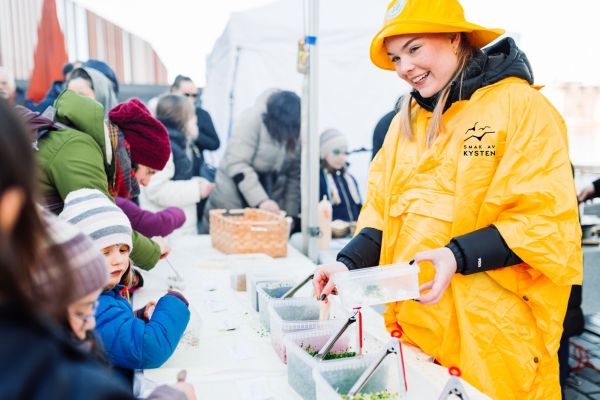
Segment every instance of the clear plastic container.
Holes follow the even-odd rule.
[[[338,327],[345,322],[350,315],[338,305],[331,307],[329,320],[319,320],[320,310],[319,303],[316,299],[312,298],[293,298],[283,302],[271,303],[269,306],[271,337],[272,344],[277,354],[284,363],[286,362],[286,353],[283,341],[285,336],[289,333],[312,329],[321,329]]]
[[[329,339],[337,333],[338,329],[329,329],[310,330],[297,332],[286,335],[284,341],[287,357],[288,384],[304,399],[314,400],[316,397],[315,385],[312,375],[312,371],[330,363],[357,358],[363,356],[358,355],[358,324],[356,323],[348,328],[333,346],[330,352],[338,354],[345,353],[349,353],[347,358],[332,360],[318,360],[308,352],[318,352]]]
[[[248,271],[257,271],[266,272],[275,268],[273,264],[273,258],[263,253],[253,253],[249,254],[229,255],[227,257],[227,263],[230,274],[230,281],[232,289],[239,291],[246,291],[246,275]]]
[[[295,286],[299,282],[291,280],[284,281],[268,282],[257,283],[259,320],[268,332],[270,329],[269,309],[268,304],[275,302],[283,302],[290,299],[280,299],[280,297]],[[299,291],[294,294],[293,298],[312,297],[312,283],[306,283]]]
[[[331,278],[337,287],[340,300],[348,308],[367,306],[419,298],[419,284],[418,279],[419,267],[415,264],[402,263],[397,264],[366,268],[344,272],[336,273]]]
[[[285,281],[291,279],[290,273],[286,273],[281,270],[272,271],[274,270],[269,270],[267,271],[256,271],[248,272],[246,276],[247,287],[247,291],[252,309],[259,312],[258,294],[257,289],[257,285],[261,283],[269,283],[274,282]]]
[[[342,395],[346,395],[361,375],[376,358],[376,353],[372,353],[363,357],[357,357],[345,360],[333,361],[313,370],[313,377],[315,384],[317,400],[337,400],[342,399]],[[385,391],[395,396],[388,397],[391,399],[406,399],[405,387],[401,386],[402,378],[401,362],[399,356],[395,354],[390,354],[383,361],[359,393],[377,393]]]

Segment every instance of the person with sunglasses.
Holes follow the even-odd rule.
[[[320,139],[320,158],[321,162],[320,185],[320,199],[325,197],[331,202],[333,213],[332,219],[348,222],[353,222],[357,221],[362,204],[361,198],[357,182],[353,176],[347,170],[348,165],[346,161],[347,157],[348,145],[347,138],[339,131],[335,129],[328,129],[321,134]]]
[[[181,94],[191,100],[194,105],[197,120],[198,134],[197,138],[192,142],[192,156],[194,176],[200,176],[214,183],[216,171],[215,167],[207,163],[204,157],[204,151],[216,151],[220,146],[220,140],[215,128],[210,114],[200,106],[198,99],[198,89],[192,79],[183,75],[177,75],[169,91],[174,94]],[[198,221],[201,221],[207,201],[203,199],[196,205],[196,213],[198,217]]]
[[[210,114],[200,106],[197,101],[198,97],[198,89],[192,79],[183,75],[178,75],[174,81],[170,88],[170,93],[175,94],[180,94],[191,100],[195,107],[195,111],[197,118],[197,122],[199,134],[194,143],[197,149],[198,154],[196,154],[195,169],[199,171],[204,159],[202,153],[204,150],[211,151],[217,150],[220,146],[220,139],[214,127]]]

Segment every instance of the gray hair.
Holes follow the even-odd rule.
[[[2,66],[0,66],[0,77],[3,76],[5,77],[8,83],[8,86],[14,91],[16,88],[16,84],[14,75],[11,70],[6,67]]]

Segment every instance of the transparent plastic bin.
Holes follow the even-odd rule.
[[[330,311],[330,320],[319,320],[320,310],[319,303],[316,299],[312,298],[293,298],[283,302],[271,303],[269,307],[271,338],[272,344],[277,354],[284,363],[286,363],[286,353],[283,341],[285,336],[289,333],[312,329],[322,329],[340,327],[350,315],[346,311],[337,304],[332,304]]]
[[[342,303],[349,308],[367,306],[419,298],[419,284],[418,279],[419,267],[415,264],[402,263],[397,264],[366,268],[333,274],[332,279],[338,290],[338,295]]]
[[[317,400],[337,400],[342,399],[342,395],[347,394],[357,380],[366,369],[376,358],[376,353],[345,360],[333,361],[324,365],[317,369],[313,370],[313,377],[315,384]],[[383,391],[398,395],[389,399],[406,399],[406,394],[404,386],[401,386],[402,379],[400,374],[402,373],[399,355],[393,354],[389,354],[384,360],[359,393],[377,393]]]
[[[289,280],[284,281],[268,282],[257,283],[258,305],[259,317],[260,321],[267,331],[270,331],[269,304],[273,302],[283,302],[291,299],[280,299],[288,290],[293,288],[300,281]],[[299,291],[294,294],[293,298],[311,297],[312,295],[313,287],[311,281],[302,287]]]
[[[278,271],[270,270],[266,272],[262,271],[256,271],[248,272],[246,276],[247,287],[247,291],[252,309],[258,312],[260,309],[259,307],[257,285],[263,283],[272,283],[290,280],[291,278],[290,274],[280,270]]]
[[[288,334],[283,341],[286,349],[287,359],[288,384],[304,399],[314,400],[316,396],[315,384],[312,375],[312,371],[328,364],[363,357],[358,354],[358,323],[354,323],[348,328],[333,346],[329,353],[335,353],[356,352],[354,356],[342,359],[328,360],[320,361],[308,353],[307,348],[309,345],[311,351],[319,351],[328,340],[337,333],[338,329],[323,329],[302,331]]]
[[[232,290],[241,291],[246,291],[246,275],[248,271],[252,271],[267,272],[274,269],[273,258],[263,253],[252,253],[250,254],[228,255],[227,258],[227,263],[230,274],[230,282]]]

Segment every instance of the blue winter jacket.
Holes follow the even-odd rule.
[[[124,286],[118,285],[113,289],[102,293],[99,298],[99,303],[96,315],[96,331],[102,342],[109,359],[113,365],[124,368],[134,369],[155,368],[159,367],[172,355],[186,328],[190,317],[190,313],[186,304],[175,296],[167,295],[160,298],[149,322],[145,323],[142,319],[136,317],[129,302],[120,293]]]

